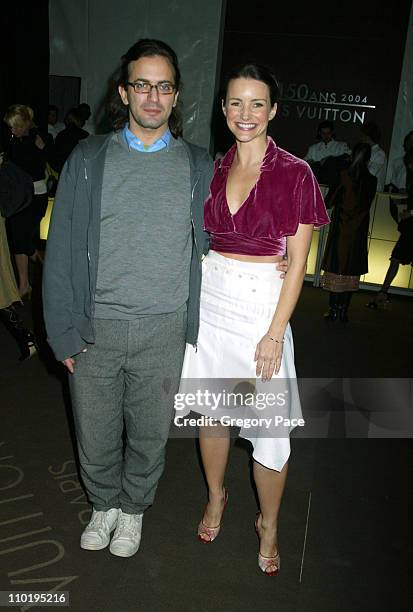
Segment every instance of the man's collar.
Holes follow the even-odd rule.
[[[163,134],[154,142],[150,145],[146,145],[131,131],[127,125],[126,125],[123,130],[124,137],[129,149],[134,149],[143,152],[152,152],[160,150],[169,146],[172,135],[168,127]]]

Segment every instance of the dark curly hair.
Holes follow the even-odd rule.
[[[176,54],[171,47],[162,41],[154,39],[140,39],[123,55],[121,65],[114,77],[112,81],[110,97],[109,98],[108,109],[111,119],[112,126],[114,130],[120,130],[127,124],[129,116],[128,111],[128,107],[124,105],[118,91],[119,86],[127,87],[127,83],[129,79],[129,64],[143,57],[163,56],[170,62],[174,72],[176,92],[180,89],[181,77]],[[169,128],[172,134],[176,138],[182,135],[182,119],[178,104],[172,110],[169,120]]]

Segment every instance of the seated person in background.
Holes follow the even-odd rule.
[[[329,157],[337,157],[345,154],[349,155],[351,152],[346,142],[335,141],[334,124],[330,121],[324,121],[319,124],[317,132],[317,137],[320,141],[310,146],[307,153],[304,158],[310,165],[323,161]]]
[[[73,108],[68,111],[65,120],[66,128],[56,136],[53,167],[58,173],[60,173],[65,162],[79,141],[88,137],[89,133],[81,128],[82,120],[78,110],[79,109]]]
[[[62,131],[65,127],[64,123],[58,121],[58,110],[57,106],[53,105],[48,105],[48,132],[52,137],[54,141],[58,133]]]
[[[405,155],[395,159],[392,165],[392,171],[389,186],[390,187],[389,191],[405,191],[407,188],[406,181],[407,177],[406,172]],[[413,130],[406,134],[403,142],[403,146],[405,154],[411,149],[413,148]]]
[[[380,131],[377,125],[371,122],[369,122],[361,126],[361,141],[371,145],[371,156],[368,167],[369,171],[372,175],[377,177],[377,191],[383,191],[385,182],[387,159],[385,152],[379,145],[378,143],[380,139]]]

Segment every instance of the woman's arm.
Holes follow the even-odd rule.
[[[300,295],[306,270],[307,259],[311,243],[313,228],[312,224],[299,224],[296,235],[287,237],[288,269],[272,321],[267,332],[258,344],[255,355],[257,376],[261,376],[263,380],[270,380],[274,372],[278,373],[281,363],[284,333]]]

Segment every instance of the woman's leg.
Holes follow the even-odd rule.
[[[339,304],[340,296],[337,292],[329,291],[329,310],[323,315],[326,320],[332,321],[336,321],[338,317],[338,308]]]
[[[36,339],[32,332],[27,328],[25,326],[23,322],[19,317],[19,316],[12,304],[8,307],[0,310],[0,320],[15,340],[20,350],[20,356],[19,360],[22,361],[34,355],[37,349]]]
[[[30,286],[29,282],[28,269],[28,255],[21,253],[14,255],[17,270],[18,280],[18,287],[20,295],[21,296],[25,295],[29,290]]]
[[[285,464],[281,472],[269,469],[254,461],[253,468],[254,478],[258,494],[260,506],[260,515],[258,518],[257,524],[260,540],[260,554],[266,557],[275,557],[278,551],[277,544],[277,525],[279,510],[282,498],[286,480],[288,468],[288,463]],[[271,565],[266,571],[277,571]]]
[[[224,479],[229,453],[230,444],[229,429],[218,424],[213,427],[206,426],[200,427],[199,438],[202,461],[207,481],[208,489],[208,501],[202,521],[206,527],[216,527],[220,524],[222,514],[224,507]],[[205,534],[200,534],[203,539],[209,540],[209,537]]]
[[[377,308],[381,304],[386,304],[389,300],[388,295],[388,291],[390,287],[392,282],[397,274],[400,265],[400,261],[396,259],[392,258],[384,280],[381,288],[376,294],[373,300],[372,300],[366,305],[371,308]]]
[[[399,267],[400,263],[399,261],[395,259],[391,259],[389,267],[387,272],[381,289],[379,293],[387,293],[390,286],[392,282],[397,274]]]
[[[339,311],[339,317],[342,322],[348,322],[348,311],[352,297],[353,293],[352,291],[346,291],[341,294],[341,301],[342,299],[341,307]]]

